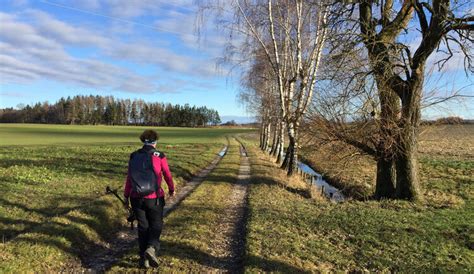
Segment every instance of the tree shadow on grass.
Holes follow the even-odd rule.
[[[164,257],[170,257],[185,260],[193,261],[201,266],[216,269],[220,269],[227,263],[225,258],[217,257],[189,245],[168,241],[161,241],[160,257],[159,258],[162,265],[167,265],[168,263]],[[250,256],[244,260],[250,263],[250,266],[255,266],[265,271],[271,272],[300,273],[306,273],[307,271],[283,262],[268,259],[254,256]],[[121,268],[132,268],[137,266],[137,262],[132,261],[122,260],[117,266]],[[243,273],[243,269],[237,272],[238,273]]]
[[[12,240],[20,234],[30,232],[39,226],[43,225],[45,220],[49,219],[56,216],[61,216],[75,210],[83,210],[90,206],[91,202],[90,199],[79,198],[73,196],[63,195],[62,199],[71,201],[72,206],[59,206],[58,200],[54,200],[47,206],[38,208],[34,208],[18,202],[12,202],[0,197],[0,205],[9,208],[16,208],[28,213],[33,213],[40,217],[40,223],[31,221],[12,218],[6,218],[4,217],[0,218],[2,224],[9,225],[16,225],[20,224],[24,226],[24,228],[20,230],[12,230],[8,228],[1,230],[0,231],[6,238],[4,239],[6,242]]]
[[[252,175],[251,180],[251,184],[256,185],[260,185],[258,184],[272,186],[277,185],[283,188],[287,191],[298,195],[304,198],[311,198],[311,194],[306,190],[293,187],[284,184],[273,178],[266,176],[258,176]]]
[[[97,250],[105,248],[93,240],[106,241],[112,240],[116,231],[121,228],[121,222],[117,217],[117,212],[110,217],[111,203],[104,200],[96,200],[100,197],[81,197],[66,195],[61,195],[57,200],[53,199],[43,206],[36,208],[21,202],[12,202],[0,197],[0,205],[10,208],[17,208],[25,212],[31,212],[38,216],[40,223],[14,218],[1,218],[2,224],[6,224],[6,229],[0,230],[2,234],[6,235],[11,245],[15,245],[19,242],[27,242],[31,244],[38,244],[57,247],[67,253],[80,258],[83,266],[87,257],[87,250]],[[68,158],[68,166],[83,174],[105,174],[109,173],[116,176],[117,170],[123,167],[122,162],[113,161],[87,160],[89,167],[84,167],[84,161],[72,161]],[[58,167],[58,163],[67,158],[55,157],[51,159],[32,160],[14,159],[2,162],[1,166],[8,167],[12,165],[35,166],[45,166],[55,171]],[[178,166],[179,174],[186,174],[182,177],[191,178],[193,174],[187,169]],[[72,206],[65,206],[55,201],[70,201]],[[21,224],[22,228],[16,230],[10,229],[14,224]],[[52,218],[59,218],[60,221],[45,221]],[[67,224],[61,223],[66,220]],[[189,161],[189,165],[194,164]],[[74,214],[70,214],[74,210]],[[17,258],[20,260],[25,258]]]
[[[30,167],[44,167],[52,171],[65,171],[68,173],[72,172],[82,174],[89,174],[98,175],[112,179],[116,178],[117,174],[121,175],[126,174],[127,169],[126,160],[120,161],[104,161],[88,159],[82,159],[74,160],[64,157],[55,157],[48,159],[3,159],[0,163],[0,167],[7,168],[14,166],[21,166],[26,169]],[[64,164],[66,160],[68,164]]]
[[[108,248],[103,244],[114,239],[117,231],[122,228],[122,220],[118,218],[117,213],[111,215],[112,209],[111,202],[106,200],[96,200],[89,198],[84,200],[82,205],[61,209],[62,213],[58,215],[51,213],[55,209],[53,205],[39,209],[30,209],[24,205],[8,202],[8,206],[15,206],[26,210],[30,210],[40,215],[42,220],[48,220],[41,223],[37,223],[24,220],[19,220],[12,218],[2,218],[0,219],[3,224],[22,224],[26,227],[20,231],[13,231],[8,229],[0,231],[12,237],[4,244],[17,246],[16,257],[15,262],[9,263],[20,264],[29,258],[22,257],[22,254],[28,254],[28,251],[22,251],[23,246],[18,243],[26,243],[30,246],[37,246],[54,247],[62,251],[75,257],[79,258],[81,265],[86,265],[90,250],[97,251]],[[54,268],[60,266],[51,265]]]

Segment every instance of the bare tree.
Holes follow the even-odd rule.
[[[434,52],[438,52],[436,64],[441,68],[453,55],[456,47],[465,57],[466,74],[472,73],[472,33],[474,16],[465,13],[469,10],[469,2],[454,1],[455,6],[451,6],[449,1],[422,2],[418,1],[404,1],[397,3],[390,1],[361,1],[351,5],[340,4],[347,9],[341,14],[333,13],[331,17],[333,29],[329,37],[329,53],[326,57],[323,73],[325,77],[318,88],[320,92],[313,102],[317,106],[310,111],[307,134],[321,144],[328,144],[342,141],[358,149],[361,153],[371,155],[377,161],[376,198],[397,198],[415,200],[420,198],[417,163],[416,148],[422,108],[463,96],[457,91],[442,97],[433,97],[431,93],[423,89],[426,77],[429,72],[425,67],[434,65],[426,60]],[[403,42],[407,36],[417,43]],[[445,53],[445,57],[440,57],[440,53]]]
[[[469,65],[472,57],[466,44],[472,44],[474,40],[470,31],[474,30],[474,19],[473,15],[456,16],[456,11],[448,0],[422,1],[410,1],[406,0],[396,6],[392,0],[385,1],[362,1],[358,4],[359,14],[358,22],[360,27],[362,40],[367,50],[370,63],[377,85],[379,98],[381,106],[379,151],[384,151],[386,157],[381,157],[378,163],[377,196],[382,197],[392,197],[394,187],[396,197],[413,200],[418,200],[420,196],[417,160],[417,134],[420,122],[422,90],[425,76],[425,68],[428,57],[440,47],[440,43],[444,42],[450,54],[451,43],[457,44],[466,55]],[[409,46],[399,41],[400,34],[408,27],[410,23],[417,24],[420,42],[413,54]],[[446,62],[453,54],[441,61]],[[377,17],[374,10],[380,10]],[[415,13],[418,20],[412,20]]]
[[[279,129],[279,125],[281,121],[281,117],[279,116],[278,99],[276,91],[276,83],[273,71],[264,55],[259,55],[257,51],[253,59],[252,65],[243,75],[241,80],[243,89],[239,92],[239,100],[246,106],[247,110],[258,116],[261,124],[260,135],[260,148],[265,151],[270,151],[276,154],[276,150],[280,146]]]
[[[326,122],[326,129],[332,129],[331,138],[336,138],[357,147],[365,152],[373,155],[377,162],[376,198],[394,197],[403,199],[418,200],[420,196],[417,161],[417,139],[423,105],[423,89],[426,76],[427,57],[438,51],[438,64],[441,68],[453,55],[455,46],[465,57],[466,73],[473,73],[471,48],[473,43],[474,16],[465,14],[467,2],[454,1],[452,7],[450,1],[403,1],[399,3],[389,1],[361,1],[349,6],[349,14],[356,10],[360,13],[356,16],[343,17],[339,21],[345,23],[344,27],[345,43],[357,49],[361,42],[367,51],[355,59],[367,60],[369,70],[357,70],[351,74],[347,69],[343,72],[350,75],[350,84],[333,94],[341,95],[327,105],[326,112],[336,114],[338,107],[351,101],[351,96],[355,96],[358,108],[364,107],[369,116],[360,115],[349,123],[344,123],[335,119]],[[377,97],[360,98],[361,94],[374,94],[367,89],[373,84]],[[366,136],[356,134],[353,124],[367,131]],[[450,96],[432,101],[428,105],[459,96],[454,93]],[[402,41],[409,35],[417,44]],[[348,56],[344,49],[340,49],[341,56]],[[445,57],[439,57],[439,53],[445,52]],[[359,26],[359,31],[354,30],[354,26]],[[353,83],[362,83],[359,87]],[[348,62],[342,62],[346,67]],[[353,49],[347,52],[354,53]]]
[[[254,52],[257,47],[263,54],[274,71],[280,116],[284,118],[279,126],[280,138],[283,139],[283,129],[287,130],[289,142],[282,168],[287,169],[289,176],[294,172],[298,157],[298,135],[301,121],[313,96],[316,78],[327,34],[327,19],[329,12],[329,6],[323,1],[283,0],[268,1],[256,0],[245,0],[241,1],[233,1],[229,5],[234,18],[218,24],[227,26],[231,30],[244,36],[247,42],[244,46],[239,48],[241,54]],[[210,1],[201,2],[201,7],[213,7],[212,10],[222,11],[222,5],[210,5]],[[283,146],[279,146],[278,157],[283,155]]]

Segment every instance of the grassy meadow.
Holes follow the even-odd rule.
[[[81,256],[96,246],[105,245],[123,223],[126,212],[115,198],[104,194],[105,186],[121,188],[124,182],[129,154],[141,146],[138,137],[145,127],[75,126],[51,125],[0,124],[0,186],[3,192],[0,202],[0,232],[2,239],[0,243],[0,272],[11,271],[56,271],[72,266],[80,264]],[[244,129],[200,129],[178,128],[156,128],[160,134],[158,149],[166,154],[178,189],[183,182],[211,162],[226,140],[225,135],[249,131]]]
[[[230,135],[237,136],[246,146],[251,162],[251,180],[248,192],[248,217],[246,221],[246,252],[243,263],[246,272],[376,272],[434,272],[474,273],[474,126],[439,126],[425,129],[420,137],[419,158],[424,201],[418,204],[393,200],[377,201],[365,200],[373,190],[374,162],[364,157],[350,159],[350,165],[338,160],[341,155],[303,147],[304,157],[332,180],[336,180],[351,199],[342,203],[329,202],[296,176],[289,178],[258,148],[256,135],[245,129],[204,129],[158,128],[161,137],[158,148],[167,154],[177,187],[211,161]],[[0,230],[3,240],[0,244],[0,272],[57,271],[80,265],[83,253],[106,244],[124,221],[125,211],[113,197],[104,194],[105,185],[119,188],[123,185],[129,153],[140,146],[137,135],[145,128],[132,127],[24,125],[0,125],[0,185],[4,193],[0,199]],[[230,145],[228,153],[200,186],[194,191],[165,219],[160,259],[160,272],[197,272],[222,270],[221,242],[226,241],[219,229],[229,203],[229,196],[238,173],[239,159],[238,143],[230,137]],[[137,249],[127,250],[117,264],[111,268],[111,272],[137,272]]]
[[[248,147],[252,157],[252,179],[249,197],[250,215],[248,226],[246,272],[324,272],[333,271],[427,273],[437,272],[446,273],[474,273],[474,152],[474,126],[440,126],[425,129],[420,138],[420,161],[421,184],[424,191],[424,202],[419,204],[403,201],[388,200],[382,201],[357,201],[365,196],[359,191],[347,191],[357,198],[340,204],[309,198],[289,185],[283,174],[277,174],[266,156],[250,141]],[[374,163],[365,158],[351,159],[350,165],[335,161],[340,155],[305,149],[305,158],[310,159],[327,176],[342,176],[345,180],[340,185],[352,189],[364,189],[369,195],[373,190]]]
[[[150,127],[130,126],[115,126],[93,125],[56,125],[34,124],[0,124],[0,146],[10,146],[15,145],[22,146],[26,145],[83,144],[89,145],[94,144],[103,144],[107,143],[114,144],[135,144],[139,142],[138,137],[143,130]],[[158,131],[160,135],[160,139],[159,143],[163,144],[200,143],[210,143],[226,134],[231,134],[251,131],[251,129],[229,128],[188,128],[166,127],[152,127]]]

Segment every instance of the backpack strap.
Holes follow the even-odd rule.
[[[158,158],[162,159],[166,157],[164,153],[156,150],[153,152],[153,156],[160,157]]]

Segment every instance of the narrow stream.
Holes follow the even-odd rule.
[[[217,154],[222,157],[226,154],[228,147],[229,146],[226,146]]]
[[[317,187],[321,188],[324,193],[331,201],[340,202],[344,201],[346,199],[340,190],[339,190],[325,181],[322,177],[322,175],[313,170],[311,167],[301,162],[298,162],[298,168],[303,172],[310,175],[310,178],[306,179],[308,180],[315,184]]]
[[[331,185],[323,179],[322,175],[313,170],[311,167],[299,161],[298,162],[298,168],[304,173],[308,174],[310,178],[306,178],[307,182],[313,183],[323,191],[326,197],[335,202],[341,202],[347,199],[346,198],[339,189]],[[270,153],[270,149],[268,149],[267,152]],[[285,157],[285,153],[283,153],[283,157]]]

